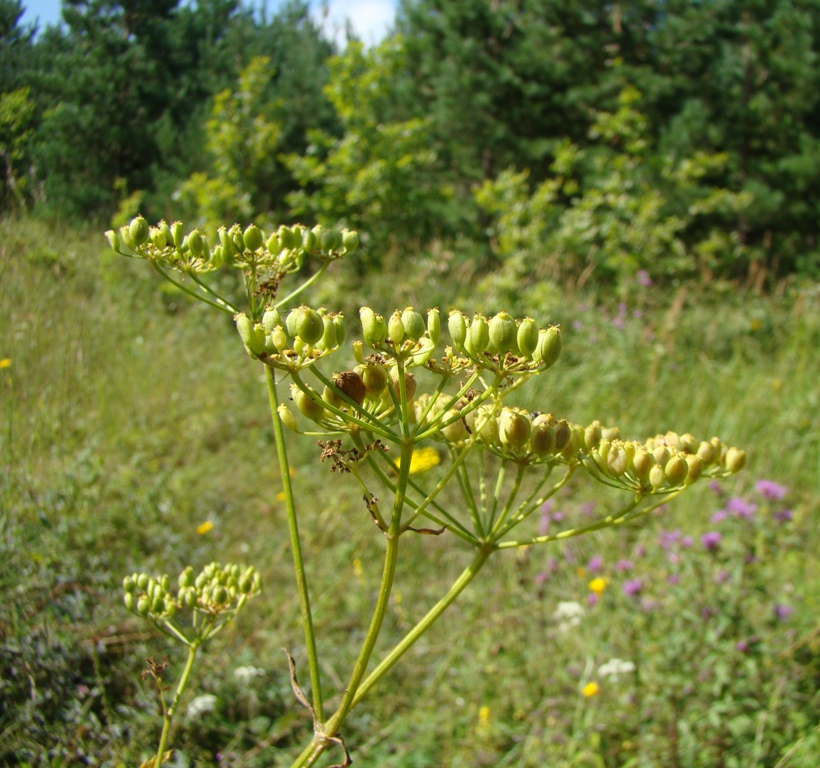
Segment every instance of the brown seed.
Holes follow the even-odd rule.
[[[349,398],[360,406],[364,401],[366,394],[366,388],[363,379],[357,372],[349,370],[342,372],[336,376],[334,383],[337,388]]]

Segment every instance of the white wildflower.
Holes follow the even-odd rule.
[[[196,719],[207,713],[211,712],[215,709],[217,702],[217,697],[212,694],[204,694],[194,698],[187,707],[187,717],[190,719]]]
[[[558,622],[559,631],[564,632],[579,625],[582,619],[585,615],[585,609],[580,603],[573,601],[561,601],[558,605],[552,617]]]
[[[248,685],[254,678],[264,676],[265,672],[263,669],[252,666],[243,666],[234,670],[234,675],[240,683]]]
[[[607,677],[615,679],[625,675],[635,672],[635,664],[630,661],[625,661],[617,658],[613,658],[599,667],[598,672],[601,677]]]

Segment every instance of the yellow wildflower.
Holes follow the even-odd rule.
[[[203,535],[207,533],[214,528],[214,523],[209,520],[204,522],[197,526],[196,530],[198,534]]]
[[[582,690],[583,695],[588,698],[594,696],[598,694],[600,690],[598,683],[594,681],[591,681],[584,686]]]
[[[1,360],[0,361],[0,369],[4,369],[10,367],[12,363],[11,359],[9,358],[5,358]]]
[[[607,583],[607,580],[601,577],[597,577],[590,581],[588,585],[589,589],[594,593],[599,596],[601,595],[605,588]]]
[[[409,472],[412,474],[423,472],[428,470],[440,463],[440,457],[437,450],[432,447],[426,447],[413,451]]]
[[[478,717],[477,732],[481,735],[486,735],[489,730],[491,714],[491,710],[489,706],[485,705],[482,705],[479,710]]]

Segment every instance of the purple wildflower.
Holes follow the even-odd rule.
[[[640,544],[635,547],[634,553],[636,558],[643,558],[646,554],[646,546]]]
[[[755,488],[760,495],[767,500],[778,501],[784,498],[788,491],[786,487],[780,484],[770,480],[762,479],[755,484]]]
[[[653,282],[647,270],[642,269],[638,271],[636,277],[639,286],[643,287],[647,287],[652,286]]]
[[[627,559],[619,559],[615,564],[614,568],[616,572],[626,572],[630,571],[634,567],[631,561]]]
[[[590,592],[588,596],[588,606],[591,608],[597,605],[599,597],[596,593]]]
[[[594,555],[588,562],[587,566],[588,570],[592,573],[597,573],[601,571],[603,564],[603,558],[599,555]]]
[[[667,582],[672,585],[678,585],[680,582],[680,575],[672,573],[667,578]]]
[[[792,510],[788,509],[783,509],[773,514],[774,519],[780,523],[790,522],[793,518],[793,514]]]
[[[643,586],[643,582],[641,578],[636,578],[624,582],[622,586],[623,593],[628,597],[637,597],[642,592]]]
[[[727,504],[727,509],[737,516],[746,519],[751,519],[754,515],[757,509],[757,505],[747,501],[742,498],[737,496],[732,496]]]
[[[677,529],[672,531],[662,531],[659,535],[659,542],[661,547],[667,551],[677,544],[681,537],[681,531]]]
[[[719,585],[727,583],[731,580],[731,575],[727,570],[722,570],[715,576],[715,583]]]
[[[689,548],[693,546],[693,540],[692,536],[687,535],[682,538],[681,543],[681,548]]]
[[[781,622],[785,621],[792,615],[794,611],[794,607],[784,604],[775,604],[774,609],[774,614],[776,619]]]
[[[736,650],[742,653],[748,652],[750,648],[749,643],[745,641],[738,641],[735,646]]]
[[[720,483],[716,480],[712,480],[709,484],[710,490],[718,496],[720,497],[724,495],[723,489]]]
[[[721,522],[729,516],[728,510],[724,509],[720,509],[715,512],[711,517],[711,521],[713,524],[717,524]]]
[[[722,539],[722,535],[718,532],[714,531],[704,533],[701,537],[701,545],[708,551],[713,551],[717,549]]]

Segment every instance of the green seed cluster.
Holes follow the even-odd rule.
[[[641,493],[671,493],[682,489],[703,477],[724,477],[739,471],[745,465],[745,451],[727,446],[716,436],[704,442],[689,434],[680,435],[674,432],[658,435],[643,442],[621,440],[619,436],[604,433],[597,421],[585,430],[582,458],[585,467],[597,480]]]
[[[215,562],[208,565],[197,576],[190,565],[179,575],[175,591],[168,575],[151,576],[146,573],[135,573],[123,579],[124,603],[129,610],[156,623],[171,624],[180,611],[187,609],[207,614],[213,618],[226,614],[234,615],[248,599],[254,597],[261,591],[261,579],[254,567],[235,564],[221,565]]]
[[[306,254],[329,261],[338,259],[357,250],[359,243],[358,233],[348,230],[337,231],[318,226],[310,230],[300,224],[293,227],[282,226],[269,234],[253,224],[244,228],[237,224],[229,228],[221,227],[217,232],[216,242],[211,243],[206,235],[196,228],[186,233],[181,222],[168,223],[164,221],[152,227],[141,215],[116,231],[110,230],[105,233],[112,248],[121,255],[148,259],[163,265],[195,272],[207,272],[225,265],[243,268],[252,267],[277,273],[300,271]]]
[[[394,359],[402,359],[408,367],[426,365],[431,358],[440,339],[441,323],[438,309],[432,309],[427,312],[426,318],[412,307],[407,307],[403,311],[397,310],[387,320],[366,305],[359,310],[364,343],[381,354]]]
[[[254,323],[243,313],[236,314],[234,318],[239,333],[248,354],[270,366],[288,371],[296,371],[311,365],[317,360],[335,351],[344,340],[344,328],[342,313],[329,313],[323,308],[316,310],[303,305],[291,310],[284,319],[276,308],[270,307],[263,314],[260,322]]]

